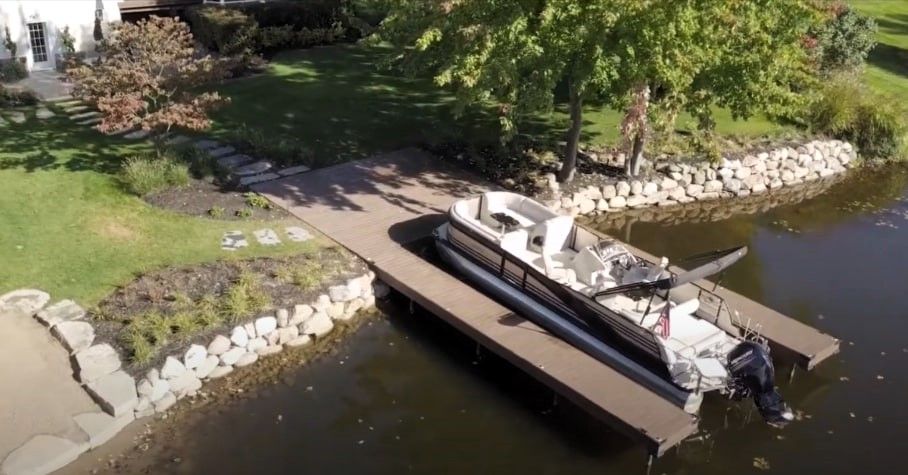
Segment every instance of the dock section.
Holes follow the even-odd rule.
[[[448,208],[455,200],[489,190],[473,176],[442,164],[420,151],[406,150],[392,154],[327,168],[259,185],[254,189],[369,262],[379,278],[426,309],[612,427],[643,443],[651,454],[660,455],[696,431],[697,419],[620,373],[527,321],[420,256],[414,244],[430,235],[432,229],[443,222]]]
[[[490,190],[492,186],[468,172],[415,149],[408,149],[364,160],[347,163],[257,185],[254,189],[367,261],[379,277],[398,291],[614,428],[643,443],[652,454],[660,455],[697,430],[697,419],[639,384],[512,312],[421,256],[418,244],[446,219],[445,214],[454,201]],[[774,345],[792,353],[800,364],[809,369],[838,350],[838,340],[726,289],[717,292],[754,323],[760,323],[762,335]]]

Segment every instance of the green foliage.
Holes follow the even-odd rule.
[[[4,87],[0,84],[0,107],[14,107],[27,106],[37,104],[39,100],[32,91],[28,90],[10,89]]]
[[[229,321],[234,322],[238,319],[256,314],[270,305],[270,297],[262,288],[257,275],[249,271],[243,270],[221,299],[220,314]]]
[[[254,212],[250,209],[246,208],[247,209],[240,209],[235,211],[234,216],[243,219],[247,219],[252,217]]]
[[[341,22],[345,16],[345,0],[309,0],[303,1],[285,0],[254,3],[241,7],[244,12],[255,20],[260,27],[271,27],[289,25],[296,30],[305,29],[322,29],[329,28],[336,23]]]
[[[266,133],[263,129],[253,128],[244,124],[228,131],[227,139],[238,149],[253,156],[266,157],[281,165],[297,165],[301,164],[316,165],[312,152],[299,141],[284,136],[275,137]]]
[[[244,197],[245,203],[249,206],[253,208],[258,208],[267,210],[272,208],[271,202],[264,196],[254,192],[245,192]]]
[[[219,219],[223,217],[226,210],[222,207],[217,206],[210,208],[208,211],[208,215],[212,217],[212,218]]]
[[[275,278],[284,283],[292,284],[304,290],[310,289],[321,283],[327,275],[332,273],[332,269],[325,266],[320,262],[315,260],[308,260],[303,263],[298,265],[286,265],[277,269],[275,273]]]
[[[132,192],[139,196],[172,187],[188,185],[190,178],[189,168],[185,164],[166,156],[161,157],[151,156],[135,156],[127,159],[120,171],[119,177],[124,185]]]
[[[384,18],[388,16],[390,5],[388,0],[349,0],[348,3],[353,16],[364,21],[369,25],[373,26],[378,26]]]
[[[63,47],[63,52],[67,54],[75,53],[75,38],[71,33],[68,25],[63,28],[60,34],[60,40]]]
[[[842,4],[834,8],[829,19],[811,35],[816,40],[815,47],[815,52],[821,70],[828,73],[838,71],[858,69],[863,65],[869,53],[876,45],[877,24],[872,18],[861,14],[846,5]]]
[[[257,32],[257,25],[255,21],[241,10],[232,8],[225,8],[214,6],[200,6],[187,9],[186,16],[196,40],[209,49],[226,55],[246,53],[253,51]]]
[[[18,59],[9,59],[5,60],[0,60],[0,82],[14,82],[26,78],[28,74],[25,64]]]
[[[861,154],[868,157],[897,158],[904,154],[908,135],[908,120],[897,104],[885,97],[872,93],[851,77],[839,76],[828,81],[810,109],[808,121],[812,130],[852,142]]]

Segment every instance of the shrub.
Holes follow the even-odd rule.
[[[831,72],[856,69],[863,65],[869,53],[877,43],[875,38],[877,26],[872,18],[862,15],[843,3],[832,6],[830,19],[813,35],[816,39],[816,52],[820,69],[826,72]]]
[[[186,15],[195,39],[210,50],[217,51],[223,54],[235,54],[253,50],[257,26],[255,20],[239,9],[210,6],[200,6],[187,9]]]
[[[862,154],[869,157],[894,158],[904,152],[908,127],[905,116],[895,101],[875,94],[865,88],[853,78],[843,76],[830,80],[821,91],[818,97],[811,106],[808,121],[814,131],[831,135],[852,142]]]
[[[222,207],[217,206],[210,208],[208,211],[208,215],[212,217],[213,218],[218,219],[223,217],[225,213],[225,209]]]
[[[260,27],[269,27],[289,25],[295,30],[308,29],[330,28],[334,24],[343,20],[345,16],[344,6],[345,0],[308,0],[304,1],[275,1],[256,3],[241,7],[245,13],[252,17]]]
[[[221,314],[224,318],[232,323],[237,319],[249,316],[257,313],[266,308],[270,303],[270,298],[266,292],[261,288],[257,275],[249,271],[243,270],[240,273],[235,281],[221,299],[221,305],[220,310]]]
[[[374,26],[378,26],[387,15],[389,11],[389,0],[350,0],[349,4],[352,15],[357,18],[362,20],[369,25]]]
[[[0,84],[0,107],[15,107],[33,105],[38,103],[39,101],[36,95],[31,90],[16,90],[5,88]]]
[[[141,156],[128,158],[120,172],[120,179],[129,190],[140,196],[153,192],[176,186],[184,186],[190,182],[189,168],[185,164],[177,161],[167,156],[160,157]]]
[[[235,211],[234,215],[239,218],[243,219],[247,219],[252,217],[253,213],[253,211],[249,209],[240,209]]]
[[[271,209],[272,206],[270,201],[264,196],[254,192],[248,192],[244,194],[245,203],[252,208]]]
[[[0,82],[14,82],[25,78],[29,75],[25,65],[17,59],[6,60],[0,61]]]

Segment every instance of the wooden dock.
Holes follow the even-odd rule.
[[[660,455],[696,431],[697,419],[637,383],[527,321],[422,257],[418,246],[444,219],[448,208],[455,201],[493,188],[477,177],[417,150],[408,149],[377,157],[339,165],[258,185],[254,189],[369,262],[379,278],[423,307],[611,426],[644,444],[651,454]],[[763,335],[811,361],[829,350],[824,334],[774,312],[761,314],[766,322]],[[797,334],[768,335],[771,332],[793,332]],[[782,318],[794,323],[779,323]]]

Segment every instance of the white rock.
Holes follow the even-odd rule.
[[[343,317],[344,320],[348,320],[355,316],[357,312],[365,306],[365,302],[362,298],[358,298],[350,301],[345,306]]]
[[[251,339],[255,338],[260,335],[257,334],[254,322],[250,322],[245,324],[244,323],[243,327],[249,339]]]
[[[226,366],[230,366],[236,363],[236,362],[242,355],[246,353],[246,349],[244,348],[235,347],[220,355],[221,365]]]
[[[630,195],[631,188],[627,181],[621,181],[615,184],[617,195],[618,196],[626,197]],[[610,202],[610,206],[614,207]]]
[[[160,379],[160,373],[158,369],[156,368],[152,368],[146,372],[146,379],[153,383],[158,380]]]
[[[219,357],[214,355],[208,355],[205,360],[205,361],[200,364],[194,371],[195,376],[199,378],[204,378],[208,377],[211,372],[218,366],[219,362]]]
[[[331,286],[328,290],[329,296],[333,302],[346,302],[361,295],[362,291],[361,282],[357,279],[351,279],[344,285]]]
[[[609,209],[608,200],[603,198],[598,201],[596,205],[596,210],[602,212],[606,211]]]
[[[314,309],[309,305],[299,304],[294,306],[293,314],[288,323],[290,325],[297,326],[302,323],[307,319],[314,313]]]
[[[326,312],[316,312],[300,326],[300,333],[306,335],[315,335],[316,337],[320,337],[330,333],[334,326],[332,319],[328,316]]]
[[[229,374],[233,371],[233,366],[218,366],[208,375],[208,379],[218,379],[225,376]]]
[[[686,189],[686,193],[688,196],[695,197],[699,196],[703,192],[704,186],[699,184],[689,184]]]
[[[254,363],[258,360],[259,356],[257,353],[251,352],[253,353],[247,353],[243,355],[239,358],[235,364],[236,367],[244,367]]]
[[[587,198],[594,201],[602,199],[602,193],[599,187],[595,186],[589,186],[586,191]]]
[[[679,187],[668,190],[668,197],[673,200],[678,201],[686,197],[686,193],[684,188]]]
[[[267,317],[262,317],[255,320],[255,328],[256,334],[260,336],[265,335],[277,329],[277,321],[275,317],[271,316],[265,316]]]
[[[593,211],[596,207],[596,202],[589,198],[585,198],[578,203],[578,205],[580,214],[587,214]]]
[[[312,341],[308,335],[301,335],[292,340],[285,343],[286,347],[299,347],[308,345]]]
[[[82,350],[75,354],[76,365],[78,369],[79,379],[82,383],[89,383],[114,372],[120,368],[121,362],[117,353],[109,344],[98,344]]]
[[[256,351],[256,354],[263,357],[273,355],[278,353],[282,351],[283,347],[280,345],[276,345],[272,346],[266,346],[265,348],[261,348]]]
[[[318,297],[315,303],[311,304],[316,311],[326,311],[332,304],[331,298],[328,295],[322,294],[318,296]]]
[[[751,176],[751,169],[746,167],[743,167],[736,170],[734,176],[737,179],[742,180]]]
[[[49,302],[50,298],[49,294],[40,290],[32,289],[19,289],[0,295],[0,309],[7,306],[17,308],[29,315],[33,315],[45,306]]]
[[[230,349],[231,345],[231,340],[223,335],[217,335],[208,346],[207,351],[210,355],[214,355],[218,356]]]
[[[767,189],[766,185],[762,183],[757,183],[759,184],[755,184],[751,189],[751,192],[755,194],[765,192]]]
[[[723,183],[718,180],[710,180],[704,183],[703,193],[713,193],[720,192],[723,187]]]
[[[720,168],[717,173],[721,178],[724,181],[733,178],[735,174],[735,170],[728,168]]]
[[[294,326],[282,328],[278,331],[278,344],[285,344],[299,336],[299,329]]]
[[[188,395],[192,395],[201,388],[201,381],[193,372],[187,371],[176,378],[169,380],[171,387],[171,392],[175,394],[178,399],[180,399]]]
[[[265,348],[268,344],[264,337],[259,337],[252,340],[250,340],[245,349],[249,352],[254,352],[261,348]]]
[[[150,381],[152,387],[150,393],[145,396],[153,403],[157,401],[165,395],[170,389],[170,384],[167,380],[163,379],[157,379],[153,381]]]
[[[277,321],[278,328],[284,328],[289,325],[290,315],[288,309],[277,309],[275,317]]]
[[[648,199],[641,195],[633,195],[627,198],[627,206],[633,208],[640,207],[648,203]]]
[[[74,321],[83,319],[86,313],[83,308],[71,300],[62,300],[36,313],[36,318],[48,327],[53,327],[63,322],[70,321]]]
[[[343,302],[336,302],[329,307],[326,312],[333,320],[342,319],[343,317],[345,307]]]
[[[625,196],[618,196],[614,197],[609,200],[609,207],[613,209],[621,209],[626,207],[627,205]]]
[[[153,389],[152,383],[146,379],[142,379],[136,384],[137,394],[141,397],[146,397],[152,393]]]
[[[172,392],[167,392],[164,397],[163,397],[154,403],[155,413],[161,413],[165,411],[174,405],[177,401],[176,397]]]
[[[138,401],[135,380],[123,371],[118,370],[102,377],[86,385],[86,390],[105,412],[115,417],[119,417],[132,412]]]
[[[638,195],[642,194],[644,188],[643,183],[638,180],[634,180],[630,182],[630,191],[631,195]]]
[[[601,190],[602,198],[607,200],[617,196],[617,188],[613,185],[604,185]]]
[[[231,333],[230,340],[233,344],[239,347],[245,347],[248,343],[249,337],[245,329],[241,326],[238,326],[233,329]]]
[[[724,181],[724,189],[730,192],[735,193],[741,190],[742,182],[737,179],[731,178]]]
[[[78,321],[65,321],[54,326],[52,331],[68,350],[71,354],[87,348],[93,343],[95,336],[94,328],[90,323]]]
[[[669,178],[664,178],[659,185],[660,190],[671,190],[678,187],[678,183],[676,180]]]
[[[200,345],[194,344],[189,348],[184,355],[183,363],[186,369],[191,370],[196,368],[205,361],[208,355],[206,348]]]
[[[175,358],[168,356],[161,370],[161,377],[168,380],[178,377],[186,372],[186,367],[180,361]]]

